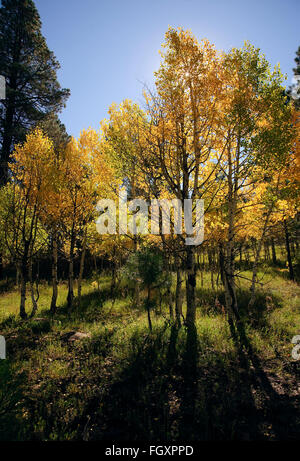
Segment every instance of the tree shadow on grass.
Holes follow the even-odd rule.
[[[289,271],[286,265],[283,264],[279,265],[274,265],[270,266],[269,265],[265,272],[272,276],[278,277],[278,276],[287,281],[291,281]],[[298,283],[299,285],[300,279],[300,264],[298,263],[293,265],[294,277],[294,281]]]
[[[271,377],[265,365],[257,354],[256,354],[246,333],[243,322],[240,322],[237,327],[237,334],[234,340],[238,353],[240,362],[245,369],[254,389],[258,394],[261,404],[257,412],[260,429],[265,438],[270,438],[274,440],[295,440],[299,439],[300,433],[300,417],[299,413],[300,401],[299,396],[292,396],[280,393],[272,383],[270,377]],[[298,377],[299,375],[299,367],[298,369]]]
[[[82,321],[85,323],[94,323],[94,322],[107,320],[111,317],[112,319],[121,318],[124,316],[124,312],[120,312],[117,307],[117,304],[121,301],[128,304],[128,312],[132,311],[132,303],[130,297],[125,297],[122,288],[115,288],[113,297],[112,297],[110,288],[107,287],[100,290],[102,291],[95,290],[85,294],[82,294],[81,298],[80,307],[78,304],[78,299],[74,297],[74,303],[72,309],[68,309],[67,302],[60,306],[54,316],[56,320],[64,321],[68,322],[74,320]],[[144,312],[144,308],[141,302],[141,305],[135,307],[135,311]],[[50,311],[44,314],[51,317]],[[108,304],[104,307],[104,303],[108,302]]]
[[[246,332],[249,326],[262,332],[268,331],[269,323],[269,313],[275,309],[280,309],[283,304],[281,297],[268,290],[258,289],[256,293],[256,297],[255,302],[250,311],[248,308],[250,298],[250,294],[249,290],[238,288],[237,293],[238,303],[241,320],[238,326],[238,331],[233,335],[239,366],[244,371],[243,376],[243,380],[248,383],[246,387],[243,386],[243,390],[252,387],[252,392],[248,394],[248,401],[253,400],[253,393],[254,391],[256,403],[250,407],[255,411],[248,414],[258,423],[249,426],[259,428],[255,437],[262,438],[266,438],[269,433],[269,437],[278,440],[296,439],[300,434],[299,406],[300,406],[299,396],[292,396],[287,393],[279,392],[281,385],[276,384],[276,380],[267,369],[266,365],[255,352],[249,339]],[[288,368],[292,368],[289,373],[294,374],[299,376],[299,364],[294,364],[290,363]],[[224,293],[219,291],[218,296],[219,303],[225,305]],[[207,289],[207,293],[202,294],[205,300],[205,296],[212,301],[212,291]],[[216,312],[220,313],[220,306],[214,306],[209,313],[214,315],[214,307]]]
[[[240,316],[245,324],[250,324],[251,327],[257,329],[261,329],[268,326],[268,315],[270,311],[282,307],[283,303],[281,297],[268,290],[257,289],[256,293],[255,302],[249,311],[248,307],[251,295],[250,290],[243,288],[237,288],[237,297]],[[204,314],[213,315],[225,314],[225,295],[223,290],[214,291],[210,289],[204,289],[202,288],[197,290],[197,299],[200,306],[199,310]]]
[[[240,364],[245,369],[249,381],[256,396],[256,401],[257,413],[256,417],[262,439],[281,440],[298,440],[300,433],[299,402],[299,397],[295,397],[278,392],[271,380],[271,375],[267,368],[267,366],[255,352],[247,335],[245,327],[245,323],[242,320],[236,324],[236,334],[232,335]]]
[[[101,399],[101,404],[93,402],[94,413],[91,425],[90,440],[129,440],[152,441],[176,441],[256,439],[260,438],[257,417],[257,411],[251,390],[251,383],[246,370],[242,369],[237,356],[233,354],[228,356],[224,353],[212,351],[213,343],[207,344],[207,338],[203,339],[198,337],[196,328],[180,329],[174,326],[157,329],[151,335],[133,336],[131,353],[120,371],[114,377],[113,382]],[[86,412],[93,411],[91,406]]]
[[[236,348],[221,352],[207,332],[197,333],[196,328],[179,328],[166,322],[165,326],[155,327],[152,334],[145,330],[138,329],[132,333],[121,356],[111,359],[111,350],[113,343],[109,334],[83,344],[76,353],[76,362],[82,360],[82,366],[92,368],[92,363],[86,364],[87,353],[92,352],[91,359],[97,354],[102,356],[93,372],[82,377],[87,390],[84,397],[67,395],[67,387],[63,388],[64,380],[60,385],[60,391],[70,403],[81,408],[73,420],[67,423],[61,414],[63,410],[56,401],[57,390],[54,385],[39,403],[32,402],[31,414],[46,421],[42,439],[46,438],[55,431],[56,437],[63,439],[68,434],[73,434],[72,439],[80,440],[129,441],[180,441],[190,442],[198,440],[261,440],[266,439],[283,440],[296,438],[299,427],[293,401],[278,395],[274,389],[261,361],[253,352],[242,326],[235,340]],[[80,378],[74,370],[74,375],[65,382],[66,386]],[[77,370],[81,369],[81,365],[77,364]],[[46,409],[51,407],[51,413]]]
[[[25,431],[25,427],[26,423],[22,417],[20,403],[23,398],[23,389],[25,381],[25,376],[21,373],[17,373],[12,369],[12,365],[10,361],[6,359],[7,360],[0,360],[0,441],[9,441],[20,440]]]
[[[60,408],[55,399],[57,392],[54,385],[49,391],[46,403],[54,409],[49,417],[43,400],[33,402],[32,414],[47,421],[43,436],[47,438],[55,428],[56,436],[63,438],[67,432],[75,439],[116,441],[121,440],[167,441],[226,440],[294,439],[299,437],[299,416],[295,410],[297,401],[279,394],[273,386],[261,360],[254,352],[246,335],[244,322],[239,326],[239,333],[235,337],[235,350],[220,351],[208,333],[198,333],[196,328],[179,328],[166,322],[164,326],[154,328],[153,333],[139,329],[133,332],[120,357],[111,361],[112,331],[81,345],[75,360],[82,360],[82,366],[92,368],[92,362],[87,364],[86,353],[101,355],[106,364],[98,366],[87,378],[91,390],[84,397],[70,396],[71,402],[79,407],[77,415],[71,423],[59,422],[65,408]],[[93,300],[98,306],[99,298],[90,293],[83,296],[82,312],[87,313]],[[71,378],[62,383],[61,391],[64,396]],[[67,314],[62,311],[59,318],[68,320]],[[18,426],[16,422],[16,431],[9,437],[17,437]],[[78,381],[77,371],[74,371],[74,383]],[[21,389],[15,382],[11,388]],[[15,416],[11,415],[12,427]],[[93,321],[92,312],[89,321]]]
[[[226,354],[213,349],[215,345],[206,335],[198,335],[195,326],[187,329],[185,354],[182,363],[182,369],[183,381],[180,414],[181,421],[179,435],[180,440],[200,441],[211,440],[257,440],[260,436],[256,417],[256,407],[251,390],[251,384],[245,369],[241,365],[239,357],[232,353]]]

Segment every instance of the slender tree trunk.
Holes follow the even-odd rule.
[[[183,314],[182,312],[183,298],[182,286],[183,280],[182,271],[180,265],[179,258],[177,258],[177,262],[176,267],[177,265],[176,276],[176,289],[175,302],[175,306],[176,322],[179,327],[181,324],[181,318]]]
[[[228,250],[227,248],[228,253],[225,264],[225,278],[224,276],[225,283],[224,288],[225,286],[225,296],[227,311],[229,316],[234,317],[238,320],[239,318],[237,304],[236,290],[234,276],[234,253],[233,249],[230,244]]]
[[[223,247],[221,243],[219,245],[219,261],[220,275],[221,281],[223,285],[224,287],[225,285],[225,275],[224,262],[224,258]]]
[[[52,297],[51,301],[50,312],[53,314],[55,314],[57,308],[56,303],[57,303],[58,289],[58,278],[57,274],[58,266],[58,240],[57,233],[55,232],[53,233],[52,248]]]
[[[78,304],[79,308],[81,304],[81,300],[82,280],[84,268],[84,264],[86,251],[86,243],[87,233],[87,229],[85,229],[84,237],[83,239],[81,255],[80,260],[80,264],[78,282]]]
[[[71,310],[73,306],[74,296],[74,255],[75,241],[75,237],[74,233],[72,233],[70,249],[69,260],[69,264],[68,285],[68,292],[67,301],[68,309]]]
[[[228,146],[228,239],[225,246],[225,255],[222,255],[223,269],[225,294],[226,308],[229,321],[233,323],[233,318],[239,321],[236,292],[235,279],[235,235],[236,231],[235,226],[236,213],[238,194],[239,162],[239,155],[240,151],[239,142],[240,142],[238,138],[237,155],[235,162],[232,159],[231,145]]]
[[[254,305],[255,299],[255,292],[257,279],[258,269],[259,260],[262,247],[265,236],[269,222],[270,217],[273,209],[273,204],[269,209],[267,213],[262,232],[260,240],[259,240],[257,245],[255,245],[256,252],[254,254],[254,260],[252,272],[252,277],[251,286],[250,290],[251,294],[250,300],[248,305],[248,309],[252,309],[250,308]]]
[[[202,253],[202,261],[200,261],[200,278],[201,288],[203,288],[204,284],[204,277],[205,261],[205,254],[203,250]]]
[[[116,288],[116,256],[115,249],[113,249],[112,267],[112,274],[111,283],[110,294],[113,299],[114,300],[115,300],[116,292],[115,294]]]
[[[234,247],[234,239],[235,233],[234,224],[234,220],[236,203],[234,195],[230,196],[231,195],[229,192],[229,197],[230,197],[228,205],[229,210],[228,233],[228,240],[226,244],[226,253],[223,272],[224,272],[224,282],[226,306],[228,315],[237,317],[237,302],[234,270],[235,272]]]
[[[255,260],[257,252],[256,250],[257,250],[256,240],[253,240],[252,243],[251,247],[252,246],[253,259]]]
[[[36,313],[38,309],[37,301],[35,297],[34,291],[34,287],[33,274],[32,268],[33,262],[32,264],[32,259],[30,256],[29,261],[29,277],[30,289],[32,305],[32,309],[30,317],[33,318]]]
[[[171,289],[172,277],[172,273],[170,269],[170,264],[166,257],[165,259],[165,269],[167,273],[168,277],[167,294],[167,303],[168,301],[170,319],[173,321],[174,319],[174,313],[172,295]]]
[[[211,287],[213,291],[215,290],[214,279],[214,266],[212,250],[208,250],[208,255],[209,265],[211,277]]]
[[[19,287],[20,285],[20,267],[19,263],[16,263],[16,286]]]
[[[140,304],[140,284],[138,281],[135,283],[134,290],[134,294],[133,299],[134,307],[138,307]],[[135,254],[138,250],[138,240],[136,235],[134,235],[134,252]]]
[[[226,311],[231,333],[233,337],[235,336],[234,317],[234,316],[231,305],[232,304],[232,300],[234,297],[235,291],[232,292],[230,284],[228,283],[228,279],[226,271],[225,263],[224,250],[222,244],[220,244],[219,247],[219,256],[220,272],[221,278],[225,291],[225,295]]]
[[[97,255],[93,254],[94,268],[95,272],[96,271],[98,270],[97,265],[97,261],[96,256]]]
[[[256,254],[254,257],[254,261],[252,269],[252,277],[250,290],[251,296],[250,294],[250,299],[248,305],[248,309],[250,309],[254,305],[255,299],[256,286],[257,282],[258,266],[261,248],[261,242],[259,242]]]
[[[296,250],[294,242],[292,240],[291,245],[291,249],[293,257],[297,256],[296,255]]]
[[[194,246],[187,246],[186,253],[186,269],[187,273],[186,288],[186,299],[187,303],[186,322],[188,326],[192,326],[195,324],[196,314],[196,302],[195,298],[196,276],[196,272],[194,252]]]
[[[172,280],[172,275],[170,259],[167,259],[171,257],[169,255],[168,257],[168,252],[165,239],[163,235],[162,233],[161,235],[163,247],[163,267],[168,277],[168,283],[166,287],[166,297],[169,310],[170,319],[173,321],[174,319],[174,312],[172,294],[171,290]]]
[[[292,280],[294,280],[294,272],[292,262],[290,247],[290,240],[288,228],[286,220],[284,220],[284,225],[285,239],[286,251],[288,264],[289,274],[289,278]]]
[[[151,315],[150,311],[151,293],[151,289],[149,286],[147,289],[147,296],[146,305],[147,309],[148,323],[150,332],[152,332],[152,328]]]
[[[250,256],[248,247],[245,251],[246,261],[247,266],[248,266],[250,262]]]
[[[167,296],[169,307],[169,312],[170,320],[173,321],[174,321],[174,313],[173,304],[171,288],[168,285],[167,292]]]
[[[198,250],[197,255],[197,268],[199,271],[200,267],[200,254]]]
[[[271,244],[272,256],[272,261],[274,265],[277,263],[276,251],[275,246],[274,238],[272,236],[271,240]]]
[[[67,301],[69,311],[71,309],[72,309],[74,298],[74,257],[70,255],[69,265],[68,284],[68,292]]]
[[[140,283],[137,281],[135,284],[134,289],[133,302],[133,306],[134,308],[140,305]],[[135,199],[136,197],[136,187],[135,166],[135,162],[133,165],[133,174],[131,178],[131,193],[132,197],[130,198]],[[138,250],[139,246],[138,235],[134,234],[133,239],[134,252],[135,254]]]
[[[24,258],[23,259],[21,266],[21,278],[20,293],[21,297],[20,302],[20,316],[22,319],[26,319],[27,317],[25,306],[26,300],[26,294],[27,274],[27,258],[22,257]]]

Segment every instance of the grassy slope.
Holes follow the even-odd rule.
[[[68,316],[65,308],[66,286],[60,285],[59,302],[60,307],[55,319],[50,319],[46,310],[49,305],[51,289],[46,285],[41,287],[39,320],[20,322],[16,317],[19,297],[15,290],[2,294],[0,300],[0,333],[7,338],[8,360],[0,362],[0,439],[42,440],[107,439],[153,440],[260,439],[294,439],[300,437],[299,403],[299,363],[291,359],[291,338],[300,332],[300,286],[285,279],[285,272],[269,268],[263,276],[264,288],[259,292],[258,301],[250,315],[246,314],[248,295],[248,281],[242,278],[239,292],[240,310],[243,316],[245,333],[253,348],[252,358],[231,339],[226,319],[221,310],[215,307],[216,296],[222,304],[222,292],[210,290],[210,274],[204,273],[204,284],[197,283],[198,308],[197,319],[197,332],[187,332],[184,327],[178,330],[169,324],[166,307],[160,314],[152,312],[154,331],[149,335],[145,310],[132,308],[130,299],[119,294],[113,307],[109,294],[109,277],[101,278],[100,293],[88,282],[84,283],[82,307]],[[77,331],[90,333],[91,337],[74,343],[68,342],[66,332]],[[243,277],[249,277],[250,273],[244,272]]]

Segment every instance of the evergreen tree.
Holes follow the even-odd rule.
[[[24,141],[26,133],[29,129],[44,118],[50,112],[59,112],[64,105],[69,95],[69,90],[61,88],[57,80],[57,71],[60,66],[54,55],[49,49],[41,32],[41,21],[33,0],[2,0],[2,5],[0,9],[0,73],[6,78],[6,99],[1,101],[0,112],[0,131],[1,159],[0,182],[5,183],[8,177],[8,163],[14,144]]]
[[[288,94],[292,95],[296,109],[300,109],[300,46],[299,46],[297,51],[296,52],[296,59],[295,57],[296,66],[293,70],[296,81],[289,89]]]
[[[297,51],[296,54],[295,63],[296,61],[296,68],[293,69],[295,75],[300,75],[300,46],[299,46]]]
[[[53,143],[55,152],[57,157],[59,156],[61,150],[63,150],[71,139],[67,132],[64,124],[60,120],[56,113],[52,112],[47,115],[42,120],[37,123],[37,127],[40,128],[47,137],[50,138]]]

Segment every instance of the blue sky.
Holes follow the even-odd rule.
[[[55,54],[61,65],[58,77],[62,86],[70,88],[71,94],[66,107],[60,116],[70,135],[78,136],[81,129],[91,126],[98,129],[100,120],[107,116],[107,109],[112,102],[120,103],[123,99],[128,98],[142,103],[142,82],[153,85],[153,72],[158,68],[160,59],[158,52],[168,26],[190,28],[198,39],[207,38],[219,49],[227,50],[233,47],[242,46],[244,40],[248,40],[263,52],[273,66],[279,62],[283,72],[288,74],[287,84],[290,83],[296,50],[300,44],[299,24],[300,10],[300,1],[296,0],[158,0],[36,0],[35,2],[40,14],[43,25],[42,29],[49,47]]]

